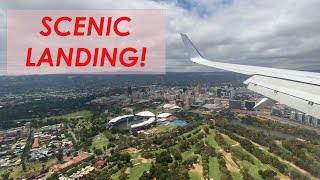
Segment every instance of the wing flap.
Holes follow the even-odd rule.
[[[303,84],[303,83],[274,78],[256,75],[243,82],[248,85],[248,89],[270,98],[281,103],[281,104],[285,104],[291,107],[301,111],[316,118],[320,118],[320,95],[316,92],[320,92],[320,87],[315,85],[307,84]]]

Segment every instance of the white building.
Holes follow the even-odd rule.
[[[126,121],[130,121],[134,119],[134,115],[130,114],[129,115],[125,115],[116,117],[112,119],[108,122],[109,125],[113,125],[118,123],[121,122]]]

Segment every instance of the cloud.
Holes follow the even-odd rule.
[[[178,34],[181,32],[186,33],[207,59],[226,62],[292,69],[309,70],[319,70],[320,60],[320,11],[320,0],[309,0],[305,1],[297,0],[239,0],[235,1],[229,0],[177,0],[173,1],[165,0],[160,1],[140,0],[133,1],[131,0],[95,0],[87,1],[57,0],[53,1],[31,0],[6,0],[0,7],[0,23],[3,24],[2,15],[3,10],[7,8],[28,9],[108,9],[156,8],[166,9],[167,19],[167,71],[209,71],[215,69],[193,64],[189,61],[180,38]],[[3,51],[3,46],[0,46],[0,50]]]

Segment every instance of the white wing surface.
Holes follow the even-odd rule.
[[[320,119],[320,73],[302,71],[279,69],[245,65],[217,62],[204,59],[190,40],[185,34],[181,34],[183,42],[191,60],[195,63],[230,71],[253,76],[243,83],[247,84],[249,89],[265,96],[296,109],[316,118]]]

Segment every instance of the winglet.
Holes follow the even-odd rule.
[[[201,55],[197,49],[187,36],[188,35],[184,34],[180,33],[182,39],[185,46],[185,48],[188,53],[191,60],[191,61],[196,62],[197,62],[198,59],[203,59],[202,55]]]

